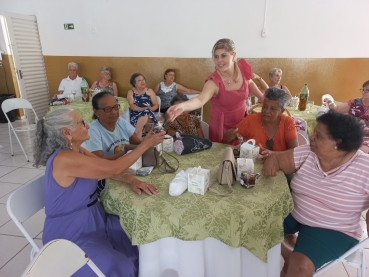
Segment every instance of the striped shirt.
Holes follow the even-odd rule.
[[[361,236],[360,220],[361,212],[369,208],[369,155],[358,150],[352,158],[344,164],[330,171],[325,172],[321,169],[319,161],[315,153],[311,152],[309,144],[294,149],[294,159],[296,171],[291,183],[292,195],[294,202],[294,209],[291,215],[299,222],[305,225],[339,231],[360,240]]]

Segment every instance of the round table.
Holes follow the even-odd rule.
[[[83,102],[82,97],[76,97],[72,102],[67,105],[51,106],[49,106],[49,108],[48,112],[51,112],[58,109],[67,107],[72,109],[81,115],[82,119],[86,121],[87,122],[92,122],[93,110],[91,101],[89,102]],[[122,97],[118,97],[118,103],[120,104],[120,108],[119,113],[123,115],[123,112],[129,108],[129,105],[127,99]]]

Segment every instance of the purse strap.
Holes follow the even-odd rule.
[[[158,171],[162,173],[173,173],[177,171],[179,167],[179,162],[177,158],[167,152],[165,152],[163,151],[161,156],[159,158],[159,162],[160,160],[158,167]],[[176,168],[175,168],[170,165],[169,164],[165,158],[163,157],[164,153],[168,155],[174,159],[175,161],[176,159],[177,164]],[[160,169],[163,168],[164,166],[164,169]]]
[[[213,182],[209,187],[208,190],[220,196],[226,196],[224,197],[232,196],[234,192],[233,188],[232,187],[232,183],[229,179],[227,183],[231,191],[230,193],[222,193],[217,190],[211,187],[216,183],[217,183],[217,181]]]

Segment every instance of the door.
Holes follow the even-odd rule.
[[[49,98],[49,91],[41,44],[38,29],[37,21],[35,16],[6,13],[5,16],[10,48],[13,58],[16,75],[21,97],[28,100],[32,105],[38,117],[41,118],[45,116],[47,112],[50,99]],[[26,110],[26,115],[29,123],[34,123],[34,116],[32,112]]]

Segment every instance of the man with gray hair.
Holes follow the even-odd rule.
[[[72,94],[74,90],[76,92],[75,96],[81,96],[81,90],[80,86],[81,86],[82,79],[83,78],[78,76],[78,64],[71,61],[68,65],[68,72],[69,74],[67,78],[62,79],[62,80],[59,86],[58,93],[61,94],[67,94],[65,95]]]

